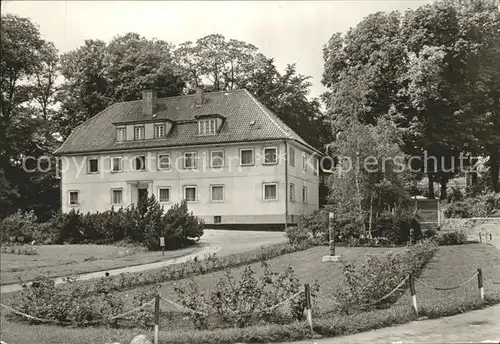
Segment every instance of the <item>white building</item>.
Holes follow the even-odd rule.
[[[154,194],[166,208],[183,199],[187,200],[189,209],[204,220],[209,227],[246,228],[282,228],[285,223],[296,223],[301,215],[310,213],[319,208],[318,183],[318,158],[320,153],[303,140],[246,90],[203,94],[199,89],[196,95],[157,99],[155,91],[145,90],[142,100],[116,103],[78,127],[74,131],[56,152],[62,158],[62,212],[77,209],[83,212],[103,211],[112,208],[127,207],[138,202],[139,198]]]

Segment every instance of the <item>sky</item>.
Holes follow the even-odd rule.
[[[366,16],[374,12],[399,10],[403,12],[407,9],[416,7],[431,1],[427,0],[401,1],[397,0],[305,1],[73,1],[40,1],[11,0],[2,2],[2,13],[11,13],[30,18],[39,28],[41,33],[47,40],[52,41],[61,54],[82,46],[85,39],[98,39],[109,41],[115,36],[131,32],[135,32],[147,38],[163,39],[177,45],[186,41],[193,41],[208,34],[219,33],[229,38],[240,40],[253,44],[266,56],[273,59],[282,72],[286,65],[295,63],[299,73],[312,77],[311,97],[320,96],[325,90],[321,82],[323,70],[322,49],[330,37],[337,32],[345,32],[359,22]]]

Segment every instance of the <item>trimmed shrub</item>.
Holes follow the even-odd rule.
[[[153,196],[138,207],[116,210],[112,209],[101,213],[88,213],[84,215],[74,209],[67,213],[59,214],[52,219],[51,226],[58,232],[57,243],[108,243],[126,240],[143,243],[151,250],[156,250],[160,248],[159,238],[164,235],[167,249],[176,249],[193,243],[193,238],[200,238],[203,234],[204,222],[188,212],[187,204],[184,200],[181,204],[174,204],[166,213]]]
[[[405,212],[393,213],[387,212],[380,215],[376,220],[373,227],[373,237],[385,238],[392,244],[402,244],[408,242],[410,238],[410,232],[413,228],[413,240],[420,240],[422,237],[421,227],[417,219],[412,214]]]
[[[437,241],[439,245],[461,245],[466,243],[467,241],[467,234],[463,231],[450,231],[448,232],[443,232],[438,236],[437,237]]]
[[[173,205],[167,212],[163,218],[163,234],[165,237],[167,247],[181,247],[192,242],[190,241],[195,238],[199,239],[203,235],[204,225],[204,221],[194,216],[193,213],[188,211],[187,203],[184,199],[180,204]],[[157,237],[156,242],[159,246],[159,237]]]

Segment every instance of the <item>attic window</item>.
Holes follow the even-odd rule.
[[[204,120],[199,120],[198,123],[198,131],[199,135],[214,135],[216,132],[216,119],[208,119]]]
[[[117,141],[120,142],[124,141],[126,136],[126,128],[124,127],[118,127],[117,130]]]

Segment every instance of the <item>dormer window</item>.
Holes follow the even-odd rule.
[[[155,125],[154,129],[155,131],[155,138],[164,138],[165,136],[165,125]]]
[[[125,141],[126,135],[126,128],[124,127],[121,127],[117,128],[117,141],[120,142]]]
[[[135,140],[144,140],[145,136],[145,130],[143,125],[136,125],[134,128],[134,136]]]
[[[216,119],[206,119],[202,120],[198,120],[198,131],[199,135],[214,135],[216,132]]]

